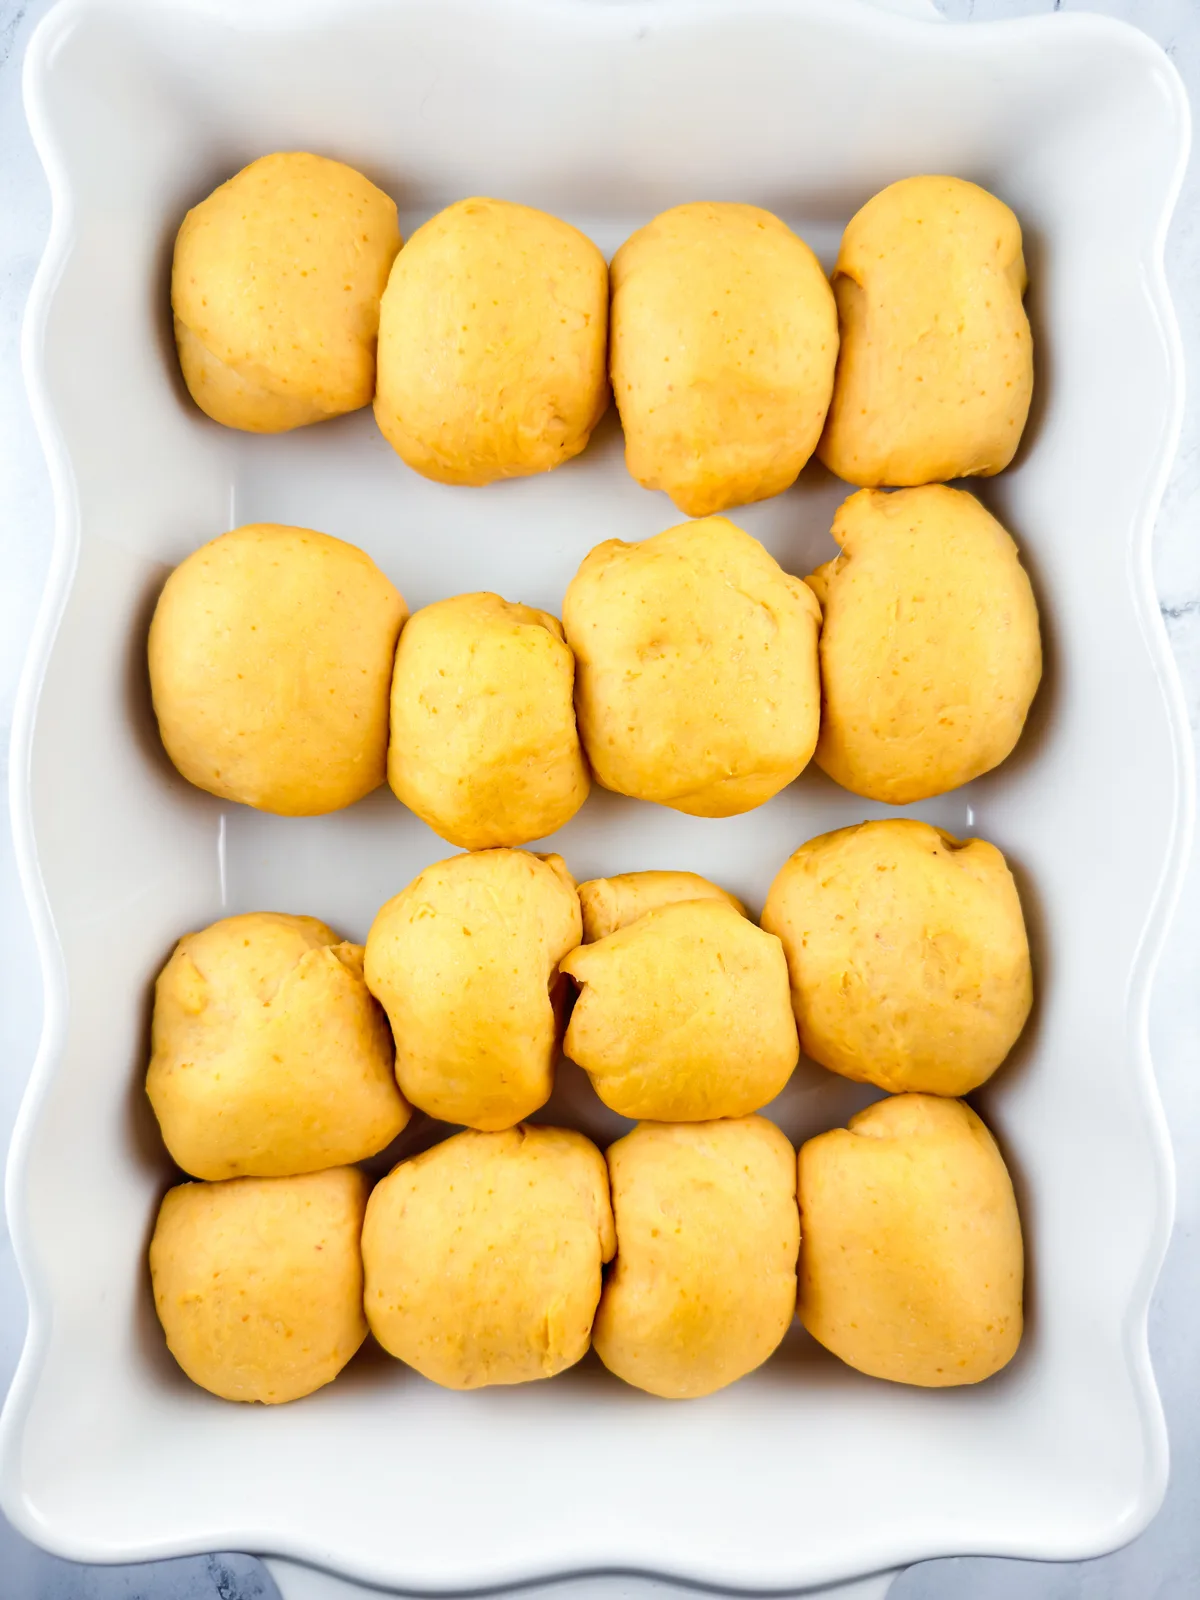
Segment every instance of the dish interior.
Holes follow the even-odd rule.
[[[4,1423],[3,1502],[21,1527],[62,1553],[102,1560],[236,1546],[297,1554],[367,1577],[437,1589],[613,1565],[757,1587],[812,1582],[920,1556],[972,1550],[1050,1556],[1091,1554],[1133,1535],[1161,1495],[1166,1450],[1143,1342],[1144,1311],[1169,1219],[1167,1156],[1142,1037],[1146,974],[1137,952],[1177,828],[1179,778],[1145,549],[1176,407],[1155,253],[1186,135],[1176,81],[1164,59],[1136,34],[1087,17],[959,30],[880,17],[860,6],[317,5],[241,21],[232,5],[155,7],[96,0],[54,14],[34,45],[27,93],[69,234],[33,364],[66,450],[57,488],[79,559],[36,716],[29,803],[70,1002],[14,1160],[15,1227],[35,1313],[29,1351]],[[309,912],[361,940],[377,907],[448,848],[383,790],[344,814],[288,821],[217,803],[177,778],[156,741],[143,663],[146,622],[167,570],[203,540],[252,519],[310,525],[365,547],[414,607],[455,592],[485,588],[559,612],[566,582],[595,542],[645,537],[683,518],[628,478],[612,413],[583,457],[548,476],[471,491],[425,483],[395,458],[366,413],[270,439],[219,430],[188,403],[173,361],[166,290],[173,233],[185,209],[257,153],[308,147],[357,165],[398,200],[404,234],[448,201],[478,192],[534,203],[577,224],[607,252],[662,207],[692,198],[746,199],[779,212],[831,266],[843,223],[876,189],[911,172],[948,171],[982,182],[1014,206],[1026,230],[1037,360],[1035,411],[1014,469],[974,488],[1016,536],[1037,589],[1047,644],[1047,675],[1018,752],[995,774],[909,813],[1000,845],[1016,870],[1034,942],[1039,1001],[1025,1039],[980,1102],[1015,1172],[1030,1246],[1028,1336],[1014,1365],[979,1389],[922,1393],[860,1378],[797,1332],[765,1369],[711,1399],[673,1406],[620,1386],[591,1359],[554,1382],[464,1395],[443,1392],[369,1349],[326,1391],[282,1409],[227,1406],[189,1385],[163,1348],[143,1259],[155,1202],[171,1177],[142,1090],[151,979],[180,934],[233,911]],[[889,810],[855,799],[812,771],[761,811],[722,821],[694,819],[599,792],[553,841],[577,878],[654,866],[697,870],[759,907],[776,869],[805,838]],[[814,464],[789,494],[732,515],[803,576],[832,553],[830,515],[847,490]],[[804,1063],[772,1112],[794,1140],[842,1121],[872,1094]],[[603,1138],[620,1129],[568,1066],[542,1120],[568,1120]],[[404,1148],[437,1134],[418,1122]]]

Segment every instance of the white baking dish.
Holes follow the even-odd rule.
[[[53,577],[16,720],[12,807],[46,983],[46,1031],[9,1162],[8,1211],[32,1308],[28,1344],[0,1426],[0,1500],[24,1534],[76,1560],[128,1560],[228,1547],[289,1555],[378,1582],[436,1591],[597,1569],[641,1570],[754,1589],[814,1584],[950,1552],[1086,1557],[1130,1539],[1156,1510],[1166,1479],[1166,1440],[1144,1340],[1146,1308],[1172,1218],[1170,1160],[1144,1028],[1152,970],[1184,855],[1191,808],[1186,725],[1150,578],[1149,536],[1179,424],[1182,374],[1160,255],[1189,140],[1184,94],[1166,58],[1136,31],[1079,14],[962,29],[890,16],[852,0],[618,3],[434,0],[238,4],[233,0],[67,0],[37,31],[26,67],[28,114],[54,192],[54,225],[25,330],[28,379],[54,480],[58,518]],[[981,1388],[928,1394],[862,1379],[797,1334],[767,1369],[708,1401],[668,1405],[622,1387],[591,1362],[550,1384],[457,1396],[369,1355],[311,1400],[274,1410],[226,1406],[188,1385],[165,1353],[144,1280],[144,1243],[167,1169],[141,1093],[149,980],[178,934],[234,909],[306,910],[361,938],[377,905],[446,848],[384,793],[329,819],[281,821],[223,805],[187,787],[165,763],[149,715],[141,652],[148,612],[167,567],[216,531],[255,518],[305,523],[363,544],[415,605],[470,587],[556,608],[581,555],[602,537],[647,535],[679,519],[626,476],[612,419],[583,458],[548,477],[469,492],[429,485],[399,465],[365,414],[279,438],[242,437],[211,426],[185,401],[172,363],[165,287],[171,237],[184,208],[256,153],[298,146],[344,157],[398,195],[407,229],[446,201],[477,191],[528,201],[570,217],[609,250],[652,212],[688,197],[741,198],[777,209],[830,259],[843,221],[891,178],[932,169],[980,179],[1015,205],[1027,229],[1039,366],[1034,418],[1016,468],[981,491],[1021,541],[1044,611],[1049,671],[1024,742],[1005,768],[917,812],[1000,844],[1018,869],[1036,945],[1041,996],[1029,1035],[982,1102],[1015,1168],[1030,1241],[1029,1337],[1013,1367]],[[812,773],[758,813],[714,823],[598,794],[555,841],[578,876],[651,865],[701,869],[757,905],[789,850],[820,830],[879,813]],[[829,552],[828,516],[844,489],[814,468],[795,490],[739,519],[801,574]],[[842,1119],[862,1092],[809,1067],[775,1109],[794,1137]],[[568,1073],[553,1113],[609,1128]]]

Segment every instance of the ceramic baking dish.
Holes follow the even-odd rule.
[[[649,1572],[750,1589],[809,1586],[951,1552],[1088,1557],[1132,1537],[1160,1503],[1168,1457],[1145,1338],[1146,1309],[1172,1218],[1171,1162],[1146,1043],[1149,983],[1186,848],[1191,802],[1185,717],[1151,583],[1149,537],[1180,421],[1182,367],[1161,265],[1163,238],[1188,150],[1187,102],[1169,61],[1135,30],[1082,14],[962,28],[885,14],[856,0],[704,0],[601,4],[578,0],[66,1],[38,29],[25,72],[29,118],[54,194],[54,226],[29,309],[24,357],[58,507],[52,579],[19,704],[12,765],[13,815],[45,981],[45,1033],[14,1141],[6,1200],[31,1309],[28,1341],[0,1428],[0,1501],[25,1535],[75,1560],[124,1561],[223,1547],[278,1553],[383,1584],[441,1591],[602,1569]],[[980,1100],[1015,1169],[1030,1243],[1029,1336],[1012,1367],[980,1388],[932,1393],[875,1383],[844,1368],[797,1332],[765,1370],[706,1401],[668,1405],[621,1386],[591,1361],[553,1382],[463,1396],[368,1353],[311,1400],[278,1409],[228,1406],[189,1386],[166,1354],[148,1296],[143,1250],[167,1169],[142,1093],[149,983],[177,935],[231,910],[308,911],[361,939],[377,906],[447,848],[383,792],[331,818],[284,821],[222,804],[186,786],[165,762],[151,721],[143,665],[144,627],[166,570],[207,537],[254,518],[307,524],[364,545],[415,607],[450,592],[488,588],[556,611],[578,560],[601,538],[646,536],[679,520],[666,500],[629,480],[611,416],[586,455],[548,477],[468,491],[425,483],[396,460],[366,413],[278,438],[240,436],[210,425],[185,399],[172,360],[166,285],[172,234],[185,208],[256,153],[308,147],[351,161],[399,198],[405,232],[446,202],[476,192],[523,200],[569,217],[608,251],[660,208],[690,198],[740,198],[777,210],[831,262],[843,222],[875,189],[904,174],[944,170],[982,181],[1015,206],[1026,228],[1039,381],[1029,433],[1014,469],[979,490],[1019,539],[1041,600],[1047,677],[1022,746],[997,773],[914,812],[1002,846],[1018,871],[1036,948],[1040,1000],[1019,1052]],[[759,812],[719,822],[597,794],[554,842],[578,877],[655,865],[702,870],[758,906],[778,865],[806,837],[887,809],[860,802],[812,772]],[[803,574],[830,552],[829,515],[846,489],[814,466],[792,492],[738,516],[790,570]],[[773,1111],[793,1138],[835,1123],[864,1101],[863,1091],[804,1066]],[[569,1117],[602,1136],[615,1128],[568,1070],[546,1117]]]

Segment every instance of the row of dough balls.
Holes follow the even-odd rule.
[[[803,1051],[833,1072],[889,1090],[960,1096],[981,1085],[1005,1059],[1024,1026],[1033,1000],[1030,956],[1017,889],[1000,851],[980,839],[962,843],[920,821],[874,821],[815,838],[789,858],[771,888],[759,927],[730,894],[692,873],[642,872],[575,885],[560,857],[503,849],[459,855],[429,866],[377,913],[364,948],[343,941],[316,919],[263,912],[229,918],[181,939],[156,982],[147,1090],[170,1155],[185,1172],[203,1179],[293,1175],[359,1161],[381,1151],[406,1126],[412,1106],[440,1120],[489,1132],[511,1127],[540,1109],[551,1096],[560,1049],[584,1070],[605,1106],[636,1121],[696,1122],[757,1112],[781,1093]],[[567,979],[579,990],[564,1033]]]
[[[199,406],[219,423],[254,432],[284,431],[373,404],[381,431],[408,466],[439,482],[474,485],[549,470],[583,451],[609,400],[609,378],[625,434],[628,470],[646,488],[664,489],[688,515],[705,515],[776,494],[791,485],[814,451],[839,476],[859,486],[907,486],[999,472],[1011,461],[1025,426],[1033,384],[1032,339],[1023,304],[1026,276],[1019,222],[1007,206],[978,186],[946,175],[915,177],[891,185],[863,206],[845,229],[831,286],[811,249],[777,217],[755,206],[726,203],[683,204],[656,217],[617,250],[610,273],[597,247],[571,225],[526,206],[477,197],[452,205],[416,230],[402,250],[395,203],[356,170],[313,154],[278,153],[254,161],[187,213],[176,240],[171,286],[177,344],[185,383]]]
[[[1015,747],[1041,676],[1037,604],[1013,539],[972,495],[942,485],[894,491],[859,490],[838,509],[832,530],[842,552],[803,582],[784,571],[758,541],[723,517],[702,518],[636,543],[608,540],[586,556],[564,597],[563,620],[485,592],[436,602],[409,616],[400,593],[360,549],[314,531],[260,523],[236,529],[195,551],[168,577],[149,631],[149,665],[154,705],[167,754],[189,782],[226,799],[289,815],[324,813],[357,801],[383,781],[443,839],[468,849],[521,844],[553,834],[584,804],[592,775],[605,788],[700,816],[730,816],[764,803],[797,777],[811,759],[850,792],[896,804],[932,797],[996,767]]]
[[[978,1382],[1007,1364],[1022,1333],[1023,1255],[1021,1229],[1009,1173],[988,1129],[962,1101],[906,1094],[881,1101],[795,1151],[775,1124],[758,1117],[690,1124],[640,1124],[604,1155],[576,1131],[527,1125],[497,1133],[464,1132],[398,1165],[370,1192],[360,1171],[344,1167],[299,1177],[182,1184],[165,1195],[149,1249],[155,1303],[171,1351],[191,1380],[225,1399],[277,1403],[305,1396],[334,1378],[371,1332],[385,1350],[438,1384],[461,1390],[551,1377],[577,1363],[593,1344],[606,1368],[636,1388],[667,1398],[697,1398],[735,1381],[770,1358],[798,1313],[808,1331],[844,1362],[874,1377],[935,1388]]]

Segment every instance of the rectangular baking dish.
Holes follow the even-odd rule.
[[[1162,270],[1162,243],[1188,150],[1188,109],[1171,64],[1135,30],[1082,14],[960,28],[884,14],[855,0],[661,0],[657,3],[310,0],[66,0],[40,26],[26,64],[28,114],[54,194],[54,228],[28,313],[24,359],[58,506],[53,576],[21,696],[12,763],[13,813],[46,986],[46,1030],[10,1158],[7,1207],[32,1310],[27,1345],[0,1424],[0,1502],[25,1535],[78,1561],[127,1561],[224,1547],[282,1554],[381,1584],[444,1591],[603,1569],[636,1570],[749,1589],[801,1587],[953,1552],[1082,1558],[1129,1540],[1156,1510],[1166,1481],[1166,1439],[1144,1339],[1147,1305],[1171,1223],[1171,1162],[1145,1038],[1150,978],[1187,847],[1191,802],[1186,723],[1150,576],[1150,534],[1180,422],[1182,367]],[[361,939],[377,906],[447,848],[384,792],[335,817],[284,821],[222,804],[182,783],[157,745],[143,669],[144,626],[168,567],[224,528],[257,518],[310,525],[363,545],[416,607],[447,593],[488,588],[556,611],[578,560],[601,538],[648,536],[680,519],[628,478],[611,416],[584,457],[547,477],[467,491],[425,483],[394,459],[367,413],[274,439],[224,433],[186,402],[172,359],[166,284],[173,232],[186,207],[259,152],[309,147],[357,165],[399,199],[405,232],[451,199],[483,192],[536,204],[578,223],[608,252],[655,211],[688,198],[746,199],[778,211],[831,263],[843,223],[870,194],[900,175],[946,170],[987,184],[1016,208],[1026,229],[1039,378],[1034,413],[1017,464],[979,492],[1017,536],[1040,598],[1047,644],[1047,676],[1022,746],[999,771],[914,813],[999,844],[1018,871],[1039,963],[1037,1014],[1017,1054],[980,1100],[1016,1172],[1030,1246],[1029,1335],[1014,1365],[981,1388],[930,1393],[879,1384],[845,1369],[797,1332],[764,1370],[709,1400],[672,1406],[621,1387],[590,1360],[555,1382],[459,1396],[369,1354],[316,1397],[278,1410],[224,1405],[186,1383],[165,1352],[148,1294],[143,1250],[168,1170],[141,1091],[150,981],[178,934],[238,909],[306,911]],[[651,866],[699,869],[758,906],[781,861],[808,836],[888,809],[856,801],[813,771],[759,812],[715,823],[597,793],[554,842],[578,877]],[[805,573],[830,552],[829,517],[846,489],[813,466],[789,494],[736,515],[792,572]],[[804,1065],[772,1112],[795,1139],[844,1119],[864,1092]],[[547,1114],[612,1131],[569,1070]]]

